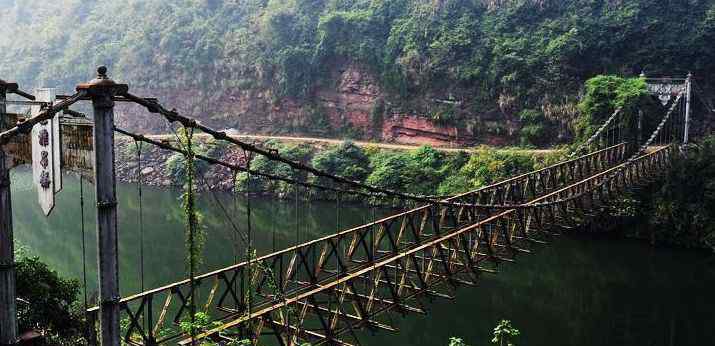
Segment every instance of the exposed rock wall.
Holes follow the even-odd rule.
[[[270,91],[252,88],[227,88],[215,93],[209,90],[148,88],[142,87],[132,88],[132,92],[138,95],[157,98],[168,108],[174,108],[184,114],[200,119],[207,124],[219,128],[234,128],[243,133],[258,134],[276,134],[309,135],[321,137],[347,137],[357,139],[377,139],[388,142],[442,146],[477,142],[468,124],[438,125],[425,112],[409,111],[377,106],[384,103],[385,95],[371,75],[354,65],[349,65],[343,69],[335,71],[333,86],[323,86],[314,91],[312,101],[283,98],[278,100]],[[122,105],[117,112],[117,122],[120,127],[147,133],[165,133],[169,130],[166,121],[156,115],[151,115],[139,107]]]
[[[117,137],[115,144],[116,160],[116,176],[118,181],[126,183],[136,183],[139,178],[143,185],[158,187],[180,187],[183,181],[175,181],[171,173],[170,160],[176,153],[147,144],[142,144],[141,170],[140,170],[136,147],[132,139],[125,137]],[[207,189],[228,191],[233,188],[233,174],[230,169],[222,166],[209,166],[197,183],[198,190],[207,190]],[[246,161],[243,152],[235,147],[227,147],[212,155],[214,157],[223,161],[243,166]]]

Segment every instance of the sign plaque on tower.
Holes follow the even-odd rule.
[[[62,186],[61,171],[61,162],[60,151],[61,149],[59,116],[55,115],[52,119],[39,123],[33,127],[31,135],[32,159],[33,180],[37,188],[38,196],[38,201],[44,214],[47,216],[51,213],[55,203],[55,193],[61,190]],[[49,104],[54,104],[55,100],[55,89],[36,89],[37,101]],[[37,116],[43,109],[41,105],[33,105],[31,108],[31,116]]]

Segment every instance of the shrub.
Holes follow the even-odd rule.
[[[369,160],[363,149],[357,146],[353,142],[347,141],[338,146],[319,153],[312,158],[311,164],[317,169],[355,181],[362,181],[369,175]]]
[[[641,78],[626,78],[600,75],[590,79],[585,83],[586,91],[584,96],[578,106],[581,114],[576,121],[574,127],[577,141],[583,141],[593,134],[597,129],[616,109],[621,108],[621,121],[632,126],[634,114],[639,106],[645,103],[646,97],[648,95],[645,80]],[[633,130],[629,126],[625,128],[626,135]]]
[[[531,155],[508,151],[487,150],[472,153],[468,162],[463,166],[456,173],[451,175],[440,185],[439,190],[440,194],[450,194],[464,192],[481,187],[488,184],[502,180],[514,175],[528,171],[533,170],[534,166],[534,160]]]
[[[542,145],[548,142],[547,133],[547,129],[545,124],[547,121],[543,114],[539,111],[531,109],[525,109],[520,112],[519,116],[522,123],[522,127],[520,131],[520,140],[522,145],[532,145],[537,146]]]
[[[36,257],[21,257],[17,262],[16,274],[17,296],[23,301],[18,305],[19,323],[20,332],[36,329],[45,332],[48,344],[81,344],[83,339],[84,321],[77,299],[80,293],[80,283],[76,280],[64,279]]]
[[[405,190],[411,181],[411,177],[405,175],[411,165],[409,154],[405,153],[395,153],[382,151],[372,157],[370,164],[372,171],[365,182],[370,185],[397,190]]]
[[[662,183],[652,186],[650,190],[640,196],[641,205],[635,208],[638,219],[645,219],[651,228],[657,231],[655,240],[684,246],[707,247],[715,249],[715,136],[710,136],[701,142],[698,149],[690,149],[687,158],[680,158],[675,161]]]

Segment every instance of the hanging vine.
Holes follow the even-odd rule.
[[[195,326],[197,314],[194,282],[198,268],[202,262],[202,254],[205,241],[205,234],[201,226],[202,215],[196,210],[196,190],[195,181],[196,175],[195,158],[195,154],[193,142],[193,129],[181,128],[177,136],[184,148],[185,152],[184,158],[185,176],[184,191],[182,197],[183,205],[186,221],[185,235],[186,239],[187,257],[187,264],[190,278],[191,294],[189,299],[190,321],[191,326]],[[196,328],[188,328],[192,338],[195,337],[197,330]]]
[[[187,267],[192,276],[197,272],[198,268],[202,263],[202,254],[205,241],[205,233],[201,225],[203,217],[201,213],[196,209],[196,175],[195,154],[193,140],[193,130],[183,128],[179,130],[179,137],[185,149],[186,154],[184,157],[185,175],[182,198],[183,206],[186,219],[186,226],[185,231],[187,255]]]
[[[234,175],[234,194],[244,193],[247,209],[247,225],[248,239],[242,239],[247,245],[246,255],[248,262],[248,274],[249,278],[247,287],[244,287],[244,301],[242,302],[247,308],[246,314],[250,317],[252,307],[252,303],[254,293],[262,294],[259,289],[257,280],[253,280],[255,273],[262,272],[266,280],[269,295],[273,296],[276,301],[284,301],[286,298],[276,278],[273,268],[258,260],[258,254],[252,243],[251,210],[251,203],[250,194],[255,193],[254,189],[257,184],[255,175],[247,174],[242,177],[236,172]],[[279,316],[283,319],[297,318],[297,312],[292,305],[278,309]],[[253,157],[247,152],[243,152],[246,159],[246,166],[250,168]]]

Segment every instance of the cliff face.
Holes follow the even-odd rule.
[[[287,98],[277,100],[269,90],[250,88],[245,89],[229,88],[214,92],[212,90],[136,88],[131,92],[148,97],[157,97],[164,106],[197,118],[212,126],[219,128],[233,128],[243,133],[293,135],[339,138],[368,139],[407,144],[426,144],[434,146],[468,145],[476,143],[501,144],[508,142],[518,128],[518,123],[501,113],[458,124],[441,124],[424,111],[409,110],[385,101],[387,97],[373,77],[355,64],[335,71],[331,82],[316,88],[310,100]],[[117,123],[122,127],[142,132],[164,133],[168,131],[167,122],[136,107],[124,106],[118,109]],[[429,108],[430,104],[446,103],[454,106],[456,112],[464,112],[459,102],[438,100],[434,97],[421,102],[421,108]]]

